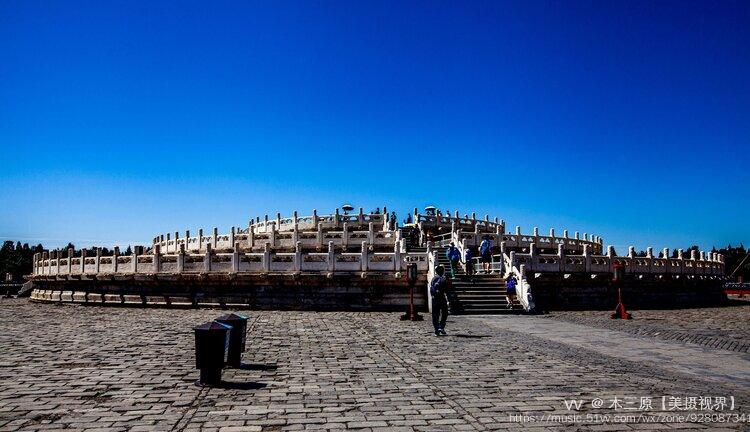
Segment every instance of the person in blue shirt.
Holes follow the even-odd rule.
[[[466,248],[464,254],[464,265],[466,274],[470,279],[473,283],[474,277],[473,279],[474,271],[473,254],[471,248]]]
[[[492,260],[491,252],[492,246],[492,241],[484,237],[480,245],[480,254],[483,267],[485,273],[490,273],[490,267]]]
[[[451,273],[451,279],[455,279],[456,271],[457,273],[458,264],[461,259],[461,254],[460,252],[453,242],[451,242],[449,247],[446,251],[446,256],[449,261],[450,265]]]
[[[447,320],[449,306],[447,297],[451,288],[449,280],[444,276],[445,272],[444,266],[438,265],[435,270],[436,274],[430,283],[430,292],[432,300],[432,318],[435,335],[437,336],[446,335],[445,328]]]
[[[516,285],[517,287],[517,281],[515,276],[511,274],[506,281],[508,309],[513,309],[513,303],[516,299],[517,295]]]

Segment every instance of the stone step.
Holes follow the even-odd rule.
[[[517,309],[497,308],[489,308],[485,309],[479,309],[465,310],[456,314],[463,315],[494,314],[519,314],[523,312]]]

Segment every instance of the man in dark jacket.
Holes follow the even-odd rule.
[[[436,276],[434,276],[430,284],[430,292],[432,299],[432,319],[436,337],[446,334],[445,329],[448,313],[448,304],[447,295],[450,288],[450,283],[444,275],[445,271],[444,266],[440,265],[436,267]]]

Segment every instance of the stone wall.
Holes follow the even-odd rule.
[[[405,277],[396,277],[392,274],[367,273],[344,275],[340,274],[329,276],[305,274],[223,275],[216,274],[128,276],[115,276],[92,279],[35,279],[31,301],[74,303],[93,305],[120,306],[192,307],[225,307],[259,309],[334,310],[405,310],[409,302],[409,286]],[[425,291],[426,277],[421,275],[415,289],[415,303],[421,310],[426,307]]]
[[[613,310],[618,302],[618,287],[622,290],[623,301],[627,308],[640,309],[651,309],[689,307],[705,307],[726,304],[727,298],[723,290],[723,280],[708,278],[670,278],[626,277],[619,283],[603,277],[593,279],[588,275],[566,277],[549,274],[529,281],[532,287],[531,292],[537,311],[587,309]]]

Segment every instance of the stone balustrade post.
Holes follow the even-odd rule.
[[[52,251],[52,254],[54,254],[54,259],[52,255],[50,255],[50,259],[53,259],[55,262],[55,274],[58,275],[60,274],[60,252],[56,249]],[[50,274],[52,273],[52,269],[50,269]]]
[[[584,244],[583,247],[583,254],[584,260],[585,270],[586,274],[591,272],[591,254],[590,245],[588,244]]]
[[[361,271],[364,271],[363,272],[368,270],[369,260],[369,251],[368,244],[365,240],[361,244],[361,256],[360,260],[361,264]]]
[[[520,226],[516,226],[515,229],[515,235],[519,237],[519,238],[516,240],[520,242],[521,231],[521,227]]]
[[[176,263],[177,273],[181,273],[184,272],[185,258],[186,248],[184,244],[181,244],[178,251]]]
[[[629,246],[628,251],[628,257],[632,259],[635,258],[635,250],[634,246]]]
[[[343,224],[343,228],[342,243],[345,249],[349,244],[349,239],[348,222],[344,222]]]
[[[340,216],[339,209],[337,208],[335,209],[334,218],[334,225],[336,229],[340,226]]]
[[[538,227],[534,227],[533,230],[533,235],[535,238],[539,237],[539,229]]]
[[[218,248],[218,229],[217,227],[213,227],[212,232],[212,236],[211,241],[213,250]]]
[[[72,248],[68,248],[67,253],[67,271],[68,275],[72,274],[72,262],[74,254],[74,249]]]
[[[267,243],[265,243],[264,246],[262,262],[264,272],[270,272],[271,268],[271,258],[270,245]]]
[[[558,244],[557,255],[558,257],[559,269],[560,273],[565,271],[565,254],[564,245],[562,244]]]
[[[279,231],[281,227],[281,216],[280,212],[277,212],[276,218],[275,229],[277,231]]]
[[[231,260],[231,273],[236,273],[239,271],[240,257],[240,244],[239,242],[235,242],[234,244],[233,242],[233,248]]]
[[[102,251],[101,247],[96,249],[95,262],[95,273],[98,274],[100,273],[100,264]]]
[[[200,253],[203,249],[204,245],[203,244],[203,230],[202,228],[198,230],[198,253]]]
[[[292,244],[295,245],[298,241],[299,237],[299,233],[297,225],[295,224],[293,227],[291,241],[292,239]]]
[[[134,275],[138,272],[138,262],[139,248],[140,247],[136,246],[132,249],[131,262],[131,270]]]
[[[318,248],[322,249],[323,245],[323,236],[322,225],[318,224],[317,226],[316,239],[316,244]]]
[[[275,228],[272,228],[270,232],[268,232],[268,242],[265,244],[270,244],[271,247],[275,248],[277,245],[276,238],[276,234],[277,232]]]
[[[538,253],[536,245],[532,242],[529,246],[529,257],[530,255],[529,261],[527,261],[530,265],[528,266],[532,269],[536,268],[537,266],[538,257]]]
[[[567,239],[568,237],[568,230],[563,230],[563,237]]]
[[[684,253],[682,249],[678,249],[677,254],[677,259],[680,260],[684,260]]]
[[[186,230],[185,235],[185,239],[183,243],[185,244],[185,250],[188,251],[189,251],[190,237],[190,230]]]
[[[555,232],[554,228],[550,228],[549,233],[549,237],[554,238],[555,238]]]
[[[318,228],[319,223],[318,218],[317,211],[318,210],[314,209],[312,211],[312,216],[313,228],[317,230]]]
[[[203,270],[207,273],[211,271],[211,265],[213,248],[211,244],[212,243],[207,243],[206,246],[206,250],[204,255]]]
[[[295,249],[294,264],[293,262],[294,267],[294,271],[301,271],[302,269],[302,247],[301,242],[297,241],[295,244]]]
[[[402,239],[397,241],[394,245],[394,271],[400,271],[401,267],[401,253],[403,245],[403,241]]]
[[[699,257],[700,261],[705,261],[705,253],[704,251],[700,251],[699,253]]]
[[[294,210],[293,213],[293,228],[296,229],[298,224],[298,214],[297,210]]]
[[[248,234],[247,239],[249,250],[252,251],[252,250],[255,245],[255,238],[254,240],[255,234],[255,226],[251,224],[248,227]]]
[[[330,273],[331,272],[335,271],[335,253],[333,240],[328,242],[327,257],[327,269]]]
[[[234,226],[232,226],[229,233],[229,243],[230,247],[234,247],[236,231]]]
[[[575,230],[574,235],[575,240],[580,240],[580,235],[578,231],[576,231]]]
[[[119,257],[120,253],[119,246],[115,246],[113,250],[112,265],[113,273],[118,273],[119,269]],[[160,245],[156,245],[160,247],[162,246]]]
[[[588,234],[584,232],[583,235],[583,239],[584,241],[588,241],[589,239],[589,238]]]
[[[160,245],[156,245],[153,249],[152,251],[153,257],[152,256],[153,265],[153,269],[154,273],[160,273],[161,271],[161,249]]]
[[[369,222],[368,227],[368,241],[370,244],[374,244],[375,242],[374,224],[373,222]]]
[[[691,249],[690,254],[690,260],[695,261],[697,260],[698,256],[697,252],[695,249]]]

